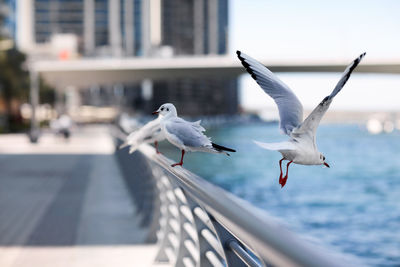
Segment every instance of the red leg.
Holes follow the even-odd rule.
[[[279,184],[282,184],[283,173],[282,172],[282,165],[281,167],[282,161],[285,159],[283,158],[279,161],[280,171]]]
[[[290,161],[289,163],[288,161],[287,168],[287,169],[285,177],[283,177],[281,185],[283,189],[284,185],[285,186],[288,176],[288,171],[289,165],[294,161]]]
[[[155,141],[154,144],[156,149],[156,153],[159,154],[161,154],[158,149],[158,141]]]
[[[179,163],[172,164],[171,167],[174,167],[178,165],[181,166],[183,165],[183,159],[185,152],[186,151],[182,150],[181,159]]]

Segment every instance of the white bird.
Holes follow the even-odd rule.
[[[192,122],[185,121],[177,116],[177,111],[174,105],[169,103],[161,105],[159,109],[152,114],[161,114],[160,125],[166,139],[172,144],[181,149],[182,153],[180,162],[170,165],[174,167],[178,165],[183,166],[183,158],[186,151],[193,152],[197,151],[201,152],[216,153],[223,153],[229,156],[229,154],[225,151],[236,152],[235,150],[212,143],[209,137],[208,137],[202,133],[206,130],[200,125],[200,121]]]
[[[279,151],[283,157],[279,162],[280,170],[280,175],[279,182],[282,187],[286,184],[289,165],[293,163],[305,165],[323,165],[330,167],[325,161],[325,156],[319,152],[316,143],[316,131],[321,119],[329,107],[333,99],[346,83],[352,72],[360,62],[366,53],[362,54],[357,58],[347,67],[338,83],[330,95],[324,98],[320,104],[316,107],[306,119],[302,123],[303,111],[303,107],[298,99],[288,86],[276,77],[273,73],[260,63],[246,54],[237,51],[237,55],[243,65],[252,77],[269,96],[273,98],[278,107],[280,119],[280,128],[285,134],[289,136],[289,140],[285,142],[273,143],[264,143],[255,141],[256,144],[265,149]],[[288,160],[286,174],[283,178],[282,167],[281,165],[283,160]]]
[[[130,154],[137,150],[140,145],[146,143],[154,143],[157,152],[159,155],[158,146],[158,142],[164,140],[165,138],[160,125],[161,115],[157,118],[149,122],[139,129],[129,134],[124,144],[119,147],[120,149],[125,147],[130,146],[129,154]]]

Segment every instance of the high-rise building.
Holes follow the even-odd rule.
[[[42,43],[49,42],[52,36],[56,34],[71,33],[81,37],[83,34],[83,4],[82,0],[70,0],[66,1],[56,0],[36,0],[34,3],[34,34],[36,43]]]
[[[171,47],[174,55],[223,55],[227,53],[228,17],[228,0],[170,0],[168,1],[162,1],[161,10],[161,30],[162,34],[161,45]],[[178,110],[183,110],[185,114],[190,115],[204,114],[209,115],[225,113],[233,114],[237,112],[238,102],[236,77],[228,78],[224,77],[220,78],[217,73],[215,77],[208,77],[204,79],[192,79],[188,78],[162,82],[155,82],[153,93],[152,108],[155,108],[164,102],[173,102],[178,108]]]
[[[5,0],[5,5],[9,11],[6,22],[11,34],[24,49],[40,44],[48,43],[55,34],[75,34],[79,43],[80,53],[84,55],[99,55],[95,52],[99,47],[103,53],[106,46],[109,50],[109,55],[118,56],[122,55],[135,56],[160,56],[160,49],[167,47],[173,55],[188,55],[225,54],[227,50],[228,16],[228,0],[67,0]],[[30,36],[30,38],[18,38],[17,32]]]
[[[163,45],[167,45],[173,47],[175,54],[180,55],[184,54],[187,55],[195,54],[199,55],[210,54],[225,54],[227,50],[228,5],[227,0],[191,0],[193,1],[181,0],[162,1],[162,41]]]
[[[92,57],[160,57],[215,55],[223,55],[227,53],[228,39],[228,0],[39,0],[7,0],[14,5],[14,35],[18,47],[32,55],[37,54],[59,57],[65,59],[74,54]],[[126,89],[127,105],[143,109],[147,112],[166,102],[174,102],[183,113],[188,115],[232,113],[237,112],[237,90],[236,77],[223,78],[217,76],[201,79],[183,79],[164,81],[146,81],[140,85],[130,85],[131,88],[142,87],[142,94],[133,93]],[[85,98],[90,100],[90,96]]]
[[[11,0],[3,0],[5,1],[0,1],[0,15],[2,20],[1,21],[2,25],[0,25],[0,32],[1,36],[8,38],[14,39],[15,35],[16,27],[15,18],[16,20],[15,13],[16,5],[15,1]]]

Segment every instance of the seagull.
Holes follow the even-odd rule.
[[[159,117],[149,122],[139,129],[129,134],[124,144],[122,144],[119,148],[123,148],[127,146],[131,146],[129,152],[130,154],[137,150],[140,145],[146,143],[154,143],[156,150],[157,154],[160,154],[158,147],[158,142],[164,140],[165,138],[160,125],[161,115]]]
[[[269,96],[273,98],[278,107],[280,119],[280,128],[283,133],[289,136],[289,140],[284,142],[274,143],[265,143],[254,141],[256,144],[265,149],[279,151],[283,158],[279,161],[280,171],[279,182],[282,188],[287,182],[289,165],[293,163],[304,165],[324,165],[329,168],[330,166],[326,163],[324,155],[318,151],[316,143],[316,131],[321,119],[329,107],[333,99],[344,86],[348,80],[351,74],[360,62],[366,53],[362,54],[353,61],[345,70],[341,78],[330,95],[326,96],[302,123],[303,113],[303,108],[299,100],[289,87],[280,80],[269,70],[263,65],[249,56],[237,50],[237,55],[242,64],[250,75]],[[288,160],[286,168],[286,174],[283,178],[282,167],[282,160]]]
[[[174,105],[170,103],[162,104],[157,111],[152,113],[161,115],[160,125],[166,139],[172,144],[181,149],[181,159],[179,163],[172,164],[171,167],[179,166],[183,166],[183,158],[186,151],[193,152],[197,151],[201,152],[216,153],[223,153],[229,156],[229,154],[225,151],[232,152],[237,152],[233,149],[229,148],[212,143],[209,137],[208,137],[202,133],[206,130],[200,125],[200,121],[192,122],[185,121],[177,116],[177,111]]]

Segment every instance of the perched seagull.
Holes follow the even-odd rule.
[[[280,118],[280,128],[284,133],[290,137],[289,141],[276,143],[264,143],[255,141],[256,144],[265,149],[279,151],[283,157],[279,162],[280,170],[280,175],[279,182],[282,187],[285,185],[288,177],[288,168],[291,163],[306,165],[323,165],[330,167],[325,161],[325,156],[319,152],[316,143],[316,131],[321,119],[329,107],[333,99],[346,83],[354,69],[356,68],[366,53],[362,54],[357,58],[347,67],[338,83],[330,95],[324,98],[321,103],[317,106],[307,118],[302,123],[303,112],[303,108],[299,100],[286,84],[285,84],[263,65],[246,54],[237,51],[237,55],[243,65],[252,77],[269,96],[273,98],[278,107]],[[281,165],[283,160],[288,160],[286,174],[283,178],[282,167]]]
[[[139,129],[129,134],[129,135],[126,139],[125,143],[118,148],[123,148],[127,146],[131,146],[129,152],[130,154],[137,150],[140,145],[146,143],[154,143],[156,150],[157,154],[159,154],[158,147],[158,142],[164,140],[165,138],[160,125],[161,115],[158,118],[149,122]]]
[[[213,153],[223,153],[229,156],[229,154],[224,151],[235,152],[235,150],[221,146],[211,142],[210,138],[202,133],[206,130],[200,125],[200,121],[192,122],[185,121],[177,116],[177,111],[174,105],[169,103],[161,105],[159,109],[152,113],[161,115],[160,125],[166,139],[172,144],[181,149],[182,153],[180,162],[170,165],[174,167],[178,165],[183,166],[183,158],[186,151],[193,152],[195,151]]]

